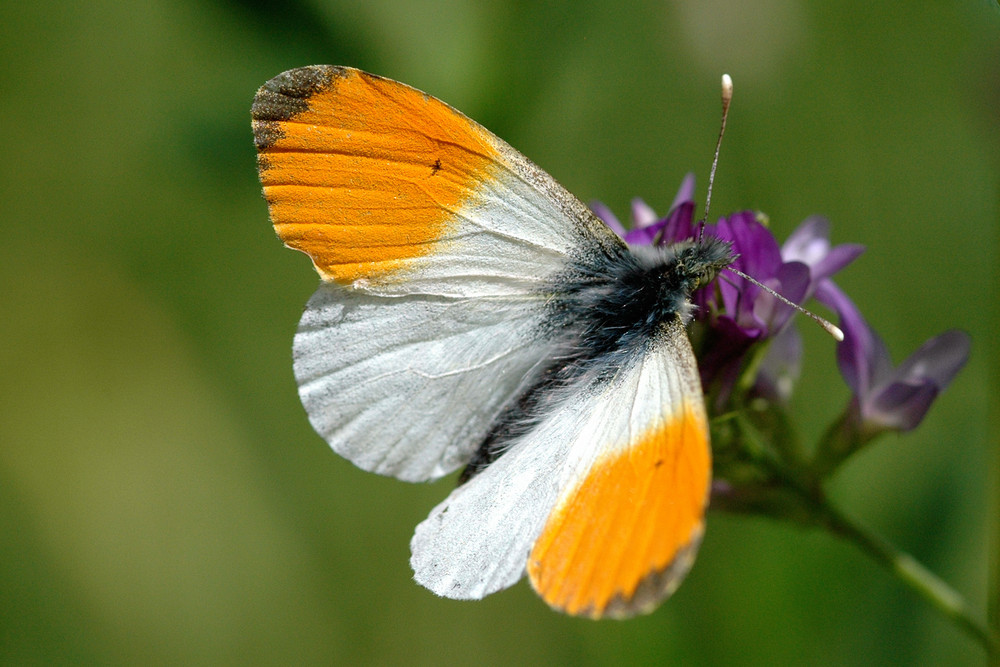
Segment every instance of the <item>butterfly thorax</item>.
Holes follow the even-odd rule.
[[[573,343],[581,356],[594,357],[632,347],[655,336],[670,319],[679,317],[685,325],[691,317],[690,295],[696,290],[712,281],[719,272],[734,260],[730,243],[709,237],[700,243],[691,241],[665,246],[633,246],[614,254],[579,261],[553,288],[556,293],[551,301],[552,322],[560,325],[553,333],[557,336],[576,338]]]
[[[585,376],[596,382],[613,376],[658,339],[675,319],[685,324],[691,319],[691,293],[712,281],[734,258],[729,243],[710,237],[701,242],[687,242],[666,246],[620,247],[618,252],[582,258],[545,288],[548,314],[545,333],[556,350],[551,365],[539,372],[535,383],[529,387],[501,414],[462,476],[464,482],[504,453],[508,444],[531,428],[545,411],[552,396],[558,396],[560,387],[571,386]]]

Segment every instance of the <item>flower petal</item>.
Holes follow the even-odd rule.
[[[811,266],[814,280],[819,280],[830,277],[844,268],[852,262],[865,251],[865,246],[858,244],[842,244],[831,248],[824,258]]]
[[[801,262],[790,262],[783,264],[779,267],[775,278],[767,281],[767,285],[785,298],[794,303],[799,304],[806,298],[808,290],[811,284],[809,267]],[[754,314],[755,318],[766,324],[769,331],[773,334],[778,332],[781,328],[795,312],[793,308],[780,301],[767,292],[762,291],[756,301],[754,308]]]
[[[799,378],[804,350],[801,335],[796,327],[783,328],[772,340],[759,369],[756,387],[757,393],[771,399],[786,403],[790,398],[795,384]]]
[[[625,234],[624,239],[630,245],[648,245],[653,243],[660,235],[664,244],[668,244],[691,239],[693,231],[693,225],[691,221],[693,216],[694,206],[693,202],[685,202],[672,211],[666,218],[647,226],[631,230]]]
[[[941,389],[945,388],[967,361],[970,353],[971,340],[967,333],[957,330],[950,330],[927,341],[900,365],[896,372],[897,377],[908,380],[912,379],[925,378],[931,381]]]
[[[843,244],[832,248],[829,239],[829,221],[821,216],[811,216],[802,222],[783,244],[781,250],[781,256],[785,262],[800,261],[810,266],[814,282],[829,277],[841,270],[864,252],[864,246],[856,244]]]
[[[840,319],[839,325],[844,333],[844,340],[837,345],[837,361],[842,375],[854,394],[864,401],[872,387],[886,378],[891,371],[891,365],[886,347],[880,338],[868,324],[852,301],[835,285],[830,281],[822,281],[817,292],[817,298],[836,310]]]
[[[822,260],[830,249],[829,234],[830,223],[826,218],[819,216],[811,216],[803,221],[788,237],[781,248],[781,256],[786,261],[800,261],[808,265],[812,265]]]
[[[620,237],[626,236],[626,229],[617,218],[608,206],[602,202],[595,200],[590,202],[589,208],[608,226]]]
[[[734,252],[738,253],[739,257],[734,264],[742,271],[760,281],[774,276],[782,261],[780,249],[771,232],[759,222],[753,212],[743,211],[719,220],[716,236],[733,243]]]
[[[693,172],[689,172],[685,176],[671,205],[670,210],[674,209],[686,202],[693,202],[693,198],[695,189],[695,176]]]
[[[632,224],[634,229],[646,227],[658,221],[659,217],[653,209],[640,198],[637,197],[632,200],[631,204]]]
[[[934,400],[940,392],[940,387],[927,378],[906,382],[894,382],[880,390],[871,400],[863,401],[861,405],[861,416],[866,423],[893,430],[906,431],[913,429],[921,422]]]
[[[663,227],[663,243],[667,244],[680,242],[692,239],[695,235],[695,224],[693,219],[695,207],[694,203],[690,201],[685,201],[672,210]]]

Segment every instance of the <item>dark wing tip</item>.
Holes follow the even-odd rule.
[[[257,91],[251,110],[255,140],[258,150],[266,149],[281,137],[280,122],[287,121],[308,108],[308,101],[311,96],[328,88],[333,80],[347,75],[351,71],[347,68],[324,65],[316,65],[289,70],[272,78]]]

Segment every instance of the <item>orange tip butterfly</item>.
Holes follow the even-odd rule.
[[[734,260],[729,245],[713,238],[659,247],[630,247],[555,180],[502,140],[446,104],[409,86],[348,67],[315,66],[284,72],[259,89],[252,108],[259,174],[274,227],[285,245],[308,254],[323,281],[302,316],[294,342],[294,372],[310,423],[337,453],[365,470],[407,481],[430,481],[462,468],[459,486],[417,527],[410,546],[416,582],[447,598],[478,599],[514,584],[526,574],[535,590],[552,607],[573,615],[620,618],[650,611],[676,589],[692,565],[702,537],[711,479],[709,431],[696,361],[684,327],[691,317],[690,295]]]

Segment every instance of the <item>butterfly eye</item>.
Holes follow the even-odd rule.
[[[721,267],[713,265],[706,268],[699,276],[699,287],[703,287],[713,282],[718,275]]]

